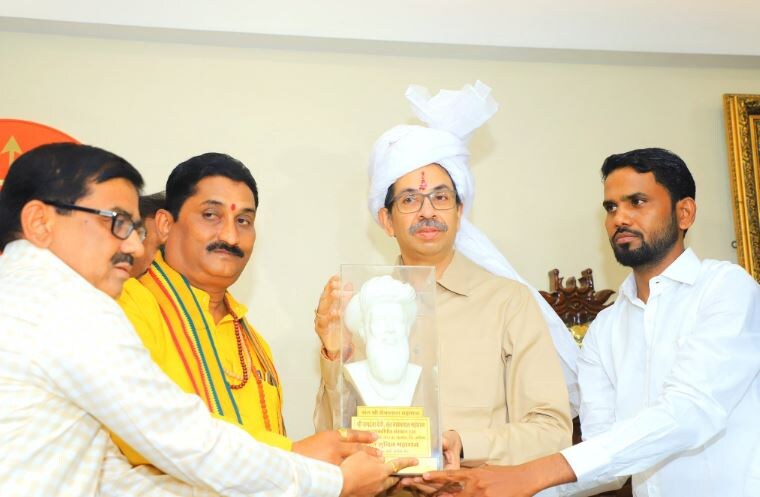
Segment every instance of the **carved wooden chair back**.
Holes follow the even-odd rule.
[[[615,292],[611,290],[605,290],[595,291],[594,286],[592,270],[588,269],[583,270],[580,278],[570,277],[564,283],[558,269],[554,269],[549,272],[550,288],[549,292],[540,291],[545,300],[550,304],[570,330],[574,338],[580,345],[588,327],[600,311],[612,304],[606,303]]]

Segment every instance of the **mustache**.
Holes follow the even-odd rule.
[[[626,233],[636,236],[640,238],[644,238],[641,232],[624,227],[621,227],[617,229],[616,230],[612,237],[613,241],[619,234]]]
[[[448,231],[448,226],[444,222],[433,219],[424,219],[412,225],[408,230],[409,234],[414,235],[419,231],[424,228],[433,228],[439,231],[444,232]]]
[[[125,262],[132,266],[134,265],[134,258],[131,254],[119,252],[113,255],[111,259],[111,264],[116,265]]]
[[[206,247],[207,252],[212,252],[218,250],[223,250],[229,253],[238,257],[243,258],[245,253],[238,247],[227,243],[223,241],[218,241],[210,244]]]

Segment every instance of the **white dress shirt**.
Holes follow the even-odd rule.
[[[583,443],[561,451],[579,478],[577,483],[559,487],[563,495],[592,494],[578,491],[633,474],[633,495],[655,497],[747,497],[760,495],[760,287],[741,267],[726,262],[710,260],[700,261],[689,248],[661,274],[650,281],[650,295],[646,304],[639,299],[632,274],[622,284],[617,302],[598,316],[585,338],[579,362]]]
[[[159,370],[115,301],[98,290],[51,253],[22,240],[9,243],[0,259],[0,497],[208,495],[211,491],[231,497],[257,495],[336,497],[342,489],[340,468],[261,444],[233,424],[213,419],[197,396],[184,393]],[[111,430],[168,475],[160,475],[148,466],[132,468],[112,442],[107,430]]]

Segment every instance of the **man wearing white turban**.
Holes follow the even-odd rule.
[[[402,264],[435,266],[437,279],[436,318],[440,349],[439,380],[444,447],[448,467],[464,464],[523,462],[570,445],[571,426],[568,401],[577,407],[576,346],[563,323],[537,292],[525,283],[485,235],[466,220],[474,195],[474,182],[467,163],[469,135],[494,114],[499,106],[490,95],[490,88],[479,81],[458,91],[442,91],[432,99],[426,89],[410,85],[406,95],[416,115],[428,126],[400,125],[389,130],[376,141],[370,161],[369,210],[386,232],[398,240]],[[321,366],[323,379],[318,396],[315,423],[318,429],[331,429],[334,407],[338,398],[336,373],[341,340],[334,324],[339,318],[337,307],[340,285],[334,276],[326,286],[316,311],[315,328],[323,344]]]

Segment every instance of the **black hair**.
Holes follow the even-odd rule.
[[[169,176],[166,185],[166,209],[171,213],[175,220],[179,217],[180,210],[188,198],[196,193],[198,183],[206,177],[219,176],[225,177],[233,181],[245,183],[253,193],[255,206],[258,210],[259,200],[256,182],[248,168],[240,161],[226,154],[210,152],[193,157],[176,166]]]
[[[139,198],[139,209],[141,218],[151,218],[155,217],[155,213],[160,209],[165,209],[166,201],[166,196],[164,191],[146,195],[141,195]]]
[[[392,210],[394,195],[395,182],[388,187],[384,201],[384,207],[387,209],[389,217],[392,213]],[[443,169],[451,181],[455,195],[456,203],[457,207],[462,204],[462,202],[457,189],[456,184],[446,168],[436,163],[440,167]]]
[[[33,200],[49,200],[73,204],[90,193],[90,183],[99,184],[113,179],[122,178],[131,183],[139,193],[143,185],[143,180],[139,172],[124,159],[108,151],[92,146],[73,143],[54,143],[40,146],[26,152],[18,157],[11,166],[0,192],[0,250],[3,250],[8,243],[20,237],[21,229],[21,211],[26,204]]]
[[[643,148],[609,156],[604,162],[601,169],[602,179],[605,180],[615,170],[629,166],[639,173],[653,173],[655,181],[667,189],[674,208],[676,202],[685,198],[695,199],[696,191],[695,182],[688,168],[682,159],[671,151],[660,148]]]

